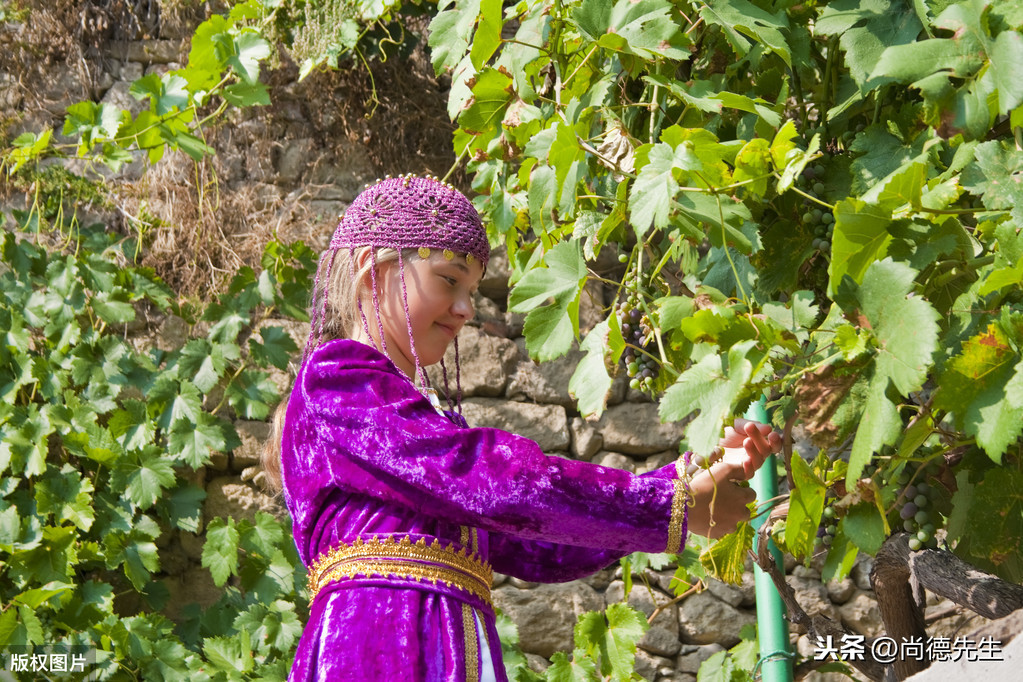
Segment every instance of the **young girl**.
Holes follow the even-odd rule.
[[[583,577],[634,551],[679,553],[688,529],[721,536],[747,517],[753,493],[735,483],[748,479],[781,440],[769,427],[749,423],[727,431],[719,462],[690,478],[684,463],[641,475],[543,454],[531,440],[492,428],[469,428],[451,402],[444,411],[422,368],[440,361],[453,341],[458,380],[458,331],[473,315],[472,299],[490,256],[487,238],[475,209],[457,190],[432,178],[405,176],[379,182],[362,192],[344,214],[319,267],[313,295],[310,339],[287,406],[279,409],[267,454],[267,472],[279,471],[299,553],[309,570],[310,613],[290,675],[290,680],[444,681],[506,681],[490,591],[493,570],[529,581],[558,582]]]

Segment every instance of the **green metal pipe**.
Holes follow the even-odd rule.
[[[758,566],[754,565],[755,592],[760,656],[760,674],[763,682],[791,682],[793,678],[792,657],[790,649],[788,623],[784,616],[784,605],[770,576]],[[777,494],[776,457],[771,454],[753,477],[751,484],[759,501],[773,499]],[[766,408],[766,400],[762,398],[750,406],[745,415],[747,419],[763,423],[770,423]],[[782,555],[774,542],[770,540],[769,548],[777,566],[784,572]],[[751,521],[755,530],[760,528],[767,519],[771,509],[767,509]]]

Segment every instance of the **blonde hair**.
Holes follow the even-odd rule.
[[[350,250],[346,249],[329,250],[320,260],[311,299],[310,318],[315,321],[319,316],[319,329],[312,330],[302,357],[307,357],[322,342],[352,337],[360,324],[369,332],[368,322],[364,311],[360,311],[360,300],[368,290],[367,279],[374,265],[378,268],[386,263],[398,261],[399,252],[390,248],[377,248],[371,258],[362,256],[374,250],[370,245]],[[264,473],[264,485],[276,495],[283,490],[280,462],[285,418],[291,390],[288,390],[276,408],[271,423],[271,431],[261,453],[261,466]],[[400,255],[407,262],[419,257],[415,250],[407,250]]]

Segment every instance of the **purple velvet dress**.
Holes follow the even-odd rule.
[[[473,555],[496,571],[530,581],[561,582],[583,577],[634,551],[677,551],[685,532],[681,519],[681,491],[674,465],[643,475],[543,454],[534,441],[492,428],[464,428],[439,413],[394,365],[379,351],[352,340],[335,340],[319,345],[300,369],[288,406],[282,453],[282,474],[298,552],[307,566],[334,548],[382,539],[438,542],[452,556]],[[485,594],[393,566],[430,567],[429,562],[407,561],[325,582],[314,597],[289,680],[376,680],[421,682],[478,680],[481,647],[489,648],[498,681],[506,680],[488,585]]]

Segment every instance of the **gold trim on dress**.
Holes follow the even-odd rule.
[[[476,619],[473,608],[468,603],[462,603],[462,616],[464,636],[464,646],[466,673],[466,682],[479,682],[479,641],[476,629]]]
[[[673,482],[673,491],[670,517],[668,531],[668,539],[665,553],[676,554],[681,551],[684,539],[682,535],[682,525],[687,515],[688,507],[691,502],[689,488],[689,478],[684,463],[681,458],[676,461],[676,472],[678,476]]]
[[[369,542],[358,538],[351,544],[344,543],[319,556],[312,564],[309,571],[308,586],[311,602],[321,589],[331,581],[350,579],[360,576],[392,576],[436,584],[440,582],[469,593],[491,606],[490,587],[493,581],[493,571],[489,564],[463,547],[457,551],[453,543],[445,547],[436,538],[429,546],[423,537],[414,543],[407,535],[398,540],[391,536],[381,540],[374,536]]]

